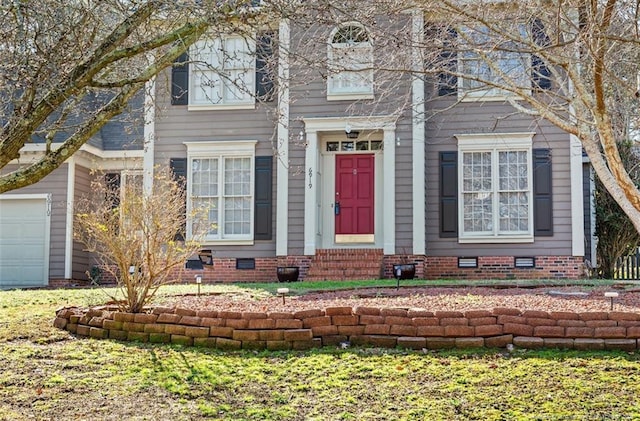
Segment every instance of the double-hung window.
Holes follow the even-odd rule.
[[[327,91],[327,99],[332,100],[359,99],[368,99],[373,98],[373,47],[368,33],[365,28],[358,24],[351,23],[340,26],[333,31],[329,40],[328,55],[329,71]]]
[[[499,100],[515,94],[497,86],[512,86],[524,89],[530,89],[531,83],[531,58],[529,54],[518,51],[517,46],[514,42],[498,40],[488,32],[486,27],[466,27],[462,29],[461,51],[458,55],[459,73],[470,76],[466,78],[458,78],[458,95],[466,100]],[[525,26],[521,24],[520,28],[522,38],[526,37]]]
[[[254,208],[254,179],[255,141],[245,141],[243,142],[187,142],[188,156],[188,196],[189,214],[193,216],[187,227],[187,234],[190,237],[194,231],[206,231],[205,241],[249,242],[253,240]]]
[[[241,108],[252,108],[255,103],[255,76],[256,72],[255,61],[255,40],[237,36],[225,36],[220,38],[205,38],[196,42],[191,48],[189,54],[192,65],[189,66],[190,77],[189,96],[189,106],[194,109]]]
[[[532,154],[532,133],[524,134],[458,135],[458,148],[459,234],[459,242],[533,242]]]

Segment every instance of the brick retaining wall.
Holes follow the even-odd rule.
[[[425,349],[480,347],[505,347],[509,344],[525,348],[540,348],[545,347],[590,350],[614,349],[633,350],[640,348],[640,314],[627,312],[588,312],[584,313],[562,312],[525,311],[509,308],[496,308],[492,310],[452,311],[429,311],[417,309],[363,307],[338,307],[290,312],[193,311],[188,309],[156,307],[147,313],[123,313],[111,307],[99,307],[88,309],[70,307],[57,310],[54,326],[80,336],[108,339],[203,346],[222,349],[245,349],[294,350],[325,346],[335,346],[347,342],[357,345],[396,348]]]

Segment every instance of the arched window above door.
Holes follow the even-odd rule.
[[[327,99],[334,100],[368,99],[373,98],[373,47],[369,33],[362,25],[353,22],[338,26],[332,32],[329,39],[328,56],[328,74]]]

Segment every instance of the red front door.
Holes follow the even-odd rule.
[[[336,155],[336,176],[335,199],[335,235],[374,235],[374,154],[350,154],[348,155]]]

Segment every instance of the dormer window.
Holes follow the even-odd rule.
[[[329,73],[327,91],[327,100],[373,99],[373,48],[369,34],[364,27],[356,23],[349,23],[336,28],[332,33],[329,41],[328,58]]]

